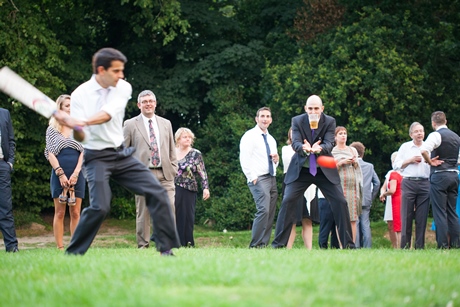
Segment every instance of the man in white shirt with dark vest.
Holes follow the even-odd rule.
[[[412,140],[401,145],[398,151],[397,157],[394,164],[396,168],[401,169],[401,174],[403,177],[402,186],[401,209],[401,221],[402,225],[401,234],[401,248],[410,248],[412,239],[412,222],[415,217],[415,249],[423,249],[425,245],[425,236],[427,221],[429,210],[429,192],[430,188],[429,177],[430,169],[429,165],[422,160],[421,149],[425,138],[424,128],[419,122],[413,122],[409,129],[409,134]]]
[[[132,89],[130,84],[124,80],[124,65],[127,61],[126,57],[118,50],[111,48],[104,48],[95,53],[92,64],[94,74],[91,79],[78,87],[71,95],[71,118],[59,112],[55,115],[60,123],[73,128],[75,140],[82,142],[85,148],[83,170],[88,183],[90,199],[90,206],[84,209],[79,222],[66,252],[68,254],[83,254],[87,251],[95,237],[103,221],[110,211],[110,205],[112,196],[109,184],[110,177],[122,186],[136,194],[145,196],[146,204],[154,223],[157,250],[164,256],[173,256],[171,249],[180,247],[178,236],[175,225],[173,213],[170,206],[167,193],[149,169],[133,156],[134,147],[124,148],[123,143],[124,139],[122,127],[125,109],[128,101],[131,97]],[[83,129],[74,128],[82,125]]]
[[[436,235],[437,247],[443,249],[460,247],[459,236],[460,231],[459,220],[456,211],[456,204],[459,182],[457,165],[458,165],[460,149],[460,137],[446,126],[447,122],[444,112],[437,111],[432,114],[431,118],[432,126],[435,132],[430,133],[421,150],[423,158],[431,167],[430,184],[430,197],[436,229]]]
[[[267,246],[270,239],[276,208],[276,203],[278,196],[276,181],[276,168],[279,162],[279,157],[277,151],[277,145],[276,141],[268,132],[268,128],[272,121],[271,110],[267,107],[263,107],[257,111],[255,119],[257,125],[245,133],[241,139],[240,144],[240,163],[243,171],[247,179],[247,183],[255,201],[257,210],[252,228],[252,238],[249,248],[262,248]]]

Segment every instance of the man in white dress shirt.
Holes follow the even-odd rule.
[[[423,161],[421,151],[425,135],[423,126],[417,122],[413,122],[409,129],[409,134],[412,140],[402,144],[399,149],[395,163],[395,167],[401,170],[401,174],[403,177],[402,186],[401,209],[401,248],[410,248],[412,237],[412,224],[415,217],[415,249],[423,249],[425,244],[425,237],[426,227],[429,210],[429,192],[430,188],[429,177],[429,165]]]
[[[138,195],[145,195],[146,203],[154,223],[156,238],[156,246],[161,255],[168,256],[173,255],[171,249],[180,246],[172,212],[169,202],[167,193],[149,169],[133,156],[134,148],[123,148],[124,137],[122,127],[125,109],[128,101],[131,97],[132,89],[130,84],[124,80],[124,65],[127,61],[126,57],[118,50],[111,48],[104,48],[95,53],[92,64],[94,74],[90,80],[80,85],[71,95],[71,118],[59,112],[55,115],[59,122],[74,129],[74,136],[76,140],[82,142],[85,148],[83,170],[88,183],[90,199],[90,206],[84,209],[79,222],[65,254],[83,255],[87,251],[95,237],[103,221],[110,211],[110,205],[112,196],[109,184],[110,177],[122,186]],[[75,128],[81,125],[85,128]]]
[[[243,171],[247,179],[247,183],[255,201],[257,210],[252,228],[252,239],[249,246],[251,248],[263,248],[267,246],[270,239],[276,208],[276,203],[278,195],[276,183],[276,168],[279,162],[279,156],[277,152],[277,145],[276,141],[268,132],[268,128],[272,121],[271,110],[267,107],[263,107],[257,111],[255,119],[257,125],[245,133],[241,139],[240,144],[240,163]]]

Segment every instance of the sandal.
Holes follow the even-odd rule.
[[[68,191],[67,188],[63,188],[63,190],[61,194],[60,196],[59,194],[59,203],[62,204],[66,204],[68,199],[67,194]]]
[[[74,186],[71,186],[69,189],[69,196],[67,200],[67,204],[70,206],[75,206],[76,204],[75,191]]]

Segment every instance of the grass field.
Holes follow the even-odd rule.
[[[374,248],[369,250],[320,250],[315,247],[311,252],[303,248],[299,235],[293,250],[247,249],[250,236],[249,231],[221,233],[198,228],[196,232],[197,248],[175,250],[176,257],[161,257],[152,249],[139,250],[135,248],[135,234],[123,235],[124,241],[107,248],[107,240],[97,240],[85,256],[67,256],[53,247],[26,249],[17,254],[0,253],[0,301],[3,306],[404,306],[460,306],[460,250],[441,251],[430,247],[425,250],[390,250],[388,240],[384,238],[385,223],[373,224]],[[132,224],[128,223],[122,227],[131,228]]]

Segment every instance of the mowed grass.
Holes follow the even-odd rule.
[[[303,248],[299,237],[293,250],[247,249],[250,231],[224,233],[200,229],[195,234],[202,247],[175,250],[176,257],[162,257],[153,249],[140,250],[135,248],[134,237],[126,236],[129,245],[113,247],[101,247],[97,240],[85,256],[67,256],[54,248],[26,249],[17,254],[0,253],[0,301],[3,306],[403,306],[458,306],[460,302],[460,253],[457,249],[447,251],[430,248],[423,250],[393,250],[381,245],[369,250],[320,250],[315,247],[311,252]],[[379,224],[374,231],[374,239],[377,232],[383,230],[385,226]]]

